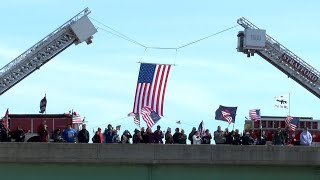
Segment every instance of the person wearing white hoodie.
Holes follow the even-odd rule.
[[[300,145],[306,146],[310,146],[312,142],[312,136],[308,130],[308,129],[309,128],[305,127],[303,132],[301,132],[300,137]]]
[[[194,135],[193,136],[193,144],[201,144],[202,139],[200,135],[199,131],[196,131]]]

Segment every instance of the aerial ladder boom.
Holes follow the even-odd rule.
[[[87,16],[91,11],[87,8],[79,13],[68,21],[55,30],[47,36],[34,45],[19,56],[0,69],[0,95],[1,95],[33,72],[38,69],[54,57],[60,53],[74,43],[76,45],[84,41],[88,44],[91,44],[93,36],[97,31],[96,29]]]
[[[252,56],[256,53],[284,73],[290,78],[294,80],[306,89],[319,98],[320,98],[320,81],[319,83],[320,72],[318,71],[295,54],[282,45],[274,39],[266,34],[264,30],[260,29],[243,17],[237,20],[238,24],[245,28],[245,30],[238,33],[238,46],[237,48],[238,52],[242,52],[248,55],[246,56],[248,57]]]

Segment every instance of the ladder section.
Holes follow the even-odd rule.
[[[97,31],[87,16],[91,11],[87,8],[86,8],[68,21],[55,30],[23,53],[16,58],[0,69],[0,95],[1,95],[33,72],[38,69],[43,65],[61,52],[74,43],[78,44],[84,41],[88,44],[91,44],[92,35],[96,33]]]
[[[242,46],[243,39],[246,34],[242,31],[238,33],[238,51],[245,53],[249,57],[256,53],[287,75],[316,96],[320,99],[320,81],[319,83],[320,72],[318,71],[295,54],[289,50],[267,34],[265,34],[266,38],[265,39],[265,48],[262,50],[251,49],[247,49]],[[243,17],[238,19],[237,23],[246,29],[260,29]],[[239,45],[240,41],[240,47]]]

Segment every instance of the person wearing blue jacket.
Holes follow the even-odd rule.
[[[72,128],[70,124],[68,125],[67,125],[66,129],[64,129],[63,133],[63,137],[66,142],[71,143],[75,143],[75,137],[77,137],[77,133],[75,129]]]
[[[310,146],[312,143],[312,136],[308,130],[308,129],[309,128],[305,127],[303,132],[301,132],[300,137],[300,145],[306,146]]]

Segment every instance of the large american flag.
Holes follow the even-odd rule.
[[[289,128],[293,131],[295,131],[297,127],[299,122],[299,118],[295,117],[287,116],[287,119],[286,117],[285,121]]]
[[[252,121],[256,122],[261,120],[260,109],[252,109],[250,110],[249,111],[249,116]]]
[[[160,115],[163,116],[163,109],[166,86],[171,66],[172,65],[141,63],[140,68],[136,90],[134,104],[133,109],[133,113],[140,114],[143,107],[148,106]]]
[[[148,128],[150,128],[160,120],[161,118],[155,111],[151,109],[151,107],[146,106],[144,107],[143,107],[141,111],[141,115],[143,119],[146,123]]]

